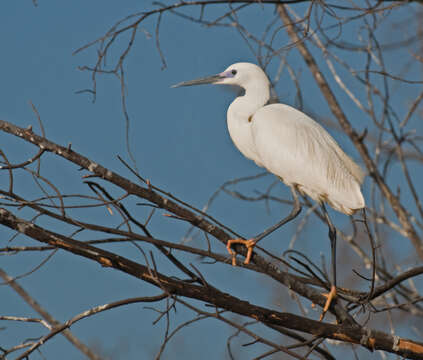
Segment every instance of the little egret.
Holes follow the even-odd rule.
[[[291,189],[294,201],[293,209],[287,217],[257,236],[249,240],[233,239],[228,241],[227,248],[232,258],[232,265],[236,264],[235,253],[230,246],[236,243],[245,245],[247,249],[246,264],[250,261],[255,244],[260,240],[298,215],[302,209],[298,198],[297,191],[312,198],[320,204],[328,224],[331,244],[333,282],[322,314],[321,319],[329,307],[332,300],[336,295],[336,230],[330,220],[324,204],[326,202],[334,209],[347,215],[351,215],[366,205],[360,189],[364,176],[362,169],[346,154],[324,128],[301,111],[284,104],[272,104],[266,105],[270,97],[270,83],[265,73],[259,66],[249,63],[237,63],[230,66],[224,71],[216,75],[179,83],[172,87],[177,87],[204,84],[236,85],[244,89],[245,93],[234,100],[229,107],[227,113],[227,124],[230,135],[235,145],[243,155],[275,175]]]

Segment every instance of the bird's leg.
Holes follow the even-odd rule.
[[[329,237],[331,245],[331,254],[332,276],[332,280],[331,289],[329,293],[323,294],[327,299],[321,315],[319,321],[322,321],[326,313],[329,308],[332,301],[336,296],[336,229],[331,221],[328,213],[323,202],[321,207],[326,219],[329,229]]]
[[[228,240],[227,245],[227,249],[230,254],[232,258],[232,265],[235,266],[236,264],[236,253],[232,249],[232,244],[242,244],[246,246],[247,250],[247,255],[244,262],[245,264],[249,263],[252,255],[253,249],[257,242],[276,230],[280,227],[297,217],[301,210],[301,206],[295,186],[291,185],[290,187],[293,197],[294,202],[293,207],[289,215],[257,236],[253,238],[248,240],[238,239],[234,239]]]
[[[296,189],[295,185],[291,185],[290,188],[293,196],[294,204],[293,202],[293,207],[289,215],[280,221],[276,224],[267,229],[263,232],[257,236],[252,239],[256,241],[256,243],[276,230],[290,221],[297,217],[298,215],[301,211],[301,206]]]

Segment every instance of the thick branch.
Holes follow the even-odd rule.
[[[42,228],[25,220],[18,218],[7,210],[0,208],[0,222],[6,226],[41,242],[46,243],[95,261],[106,267],[111,267],[138,278],[162,289],[172,295],[178,295],[202,301],[232,312],[255,319],[266,324],[282,326],[291,329],[321,337],[334,339],[350,343],[360,344],[370,350],[382,350],[413,359],[423,359],[423,344],[408,339],[404,339],[381,332],[357,326],[334,325],[312,320],[292,314],[279,312],[251,304],[238,298],[222,292],[208,284],[201,286],[195,285],[166,276],[145,266],[109,252],[66,237]]]
[[[224,230],[171,200],[160,195],[149,187],[144,188],[111,171],[68,148],[63,147],[37,135],[28,129],[21,128],[0,119],[0,130],[1,130],[19,137],[33,144],[46,151],[52,152],[108,181],[125,190],[128,194],[132,194],[145,199],[155,204],[162,209],[169,211],[200,229],[212,235],[223,243],[226,244],[230,237]],[[270,276],[293,291],[317,304],[322,307],[325,305],[326,298],[316,290],[302,283],[293,275],[282,271],[277,267],[259,255],[253,254],[252,261],[258,268],[262,272]],[[333,302],[330,309],[342,323],[356,324],[354,320],[346,311],[343,307]],[[246,256],[246,250],[244,246],[236,247],[236,251]]]

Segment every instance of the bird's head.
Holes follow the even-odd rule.
[[[218,74],[210,76],[189,81],[182,82],[172,86],[173,87],[190,86],[204,84],[213,84],[232,85],[239,86],[245,89],[259,83],[262,85],[269,86],[269,81],[263,70],[257,65],[250,63],[244,63],[240,62],[229,66],[226,70]]]

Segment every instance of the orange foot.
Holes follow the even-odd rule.
[[[333,284],[329,293],[323,293],[322,295],[327,298],[323,311],[320,317],[319,321],[322,321],[331,304],[332,300],[335,298],[337,293],[336,288]]]
[[[232,244],[242,244],[246,246],[247,250],[247,255],[244,264],[248,264],[250,261],[252,255],[253,249],[256,243],[254,239],[245,240],[241,239],[237,238],[239,239],[234,239],[228,240],[227,245],[227,249],[232,258],[232,265],[236,267],[236,252],[232,250]]]

